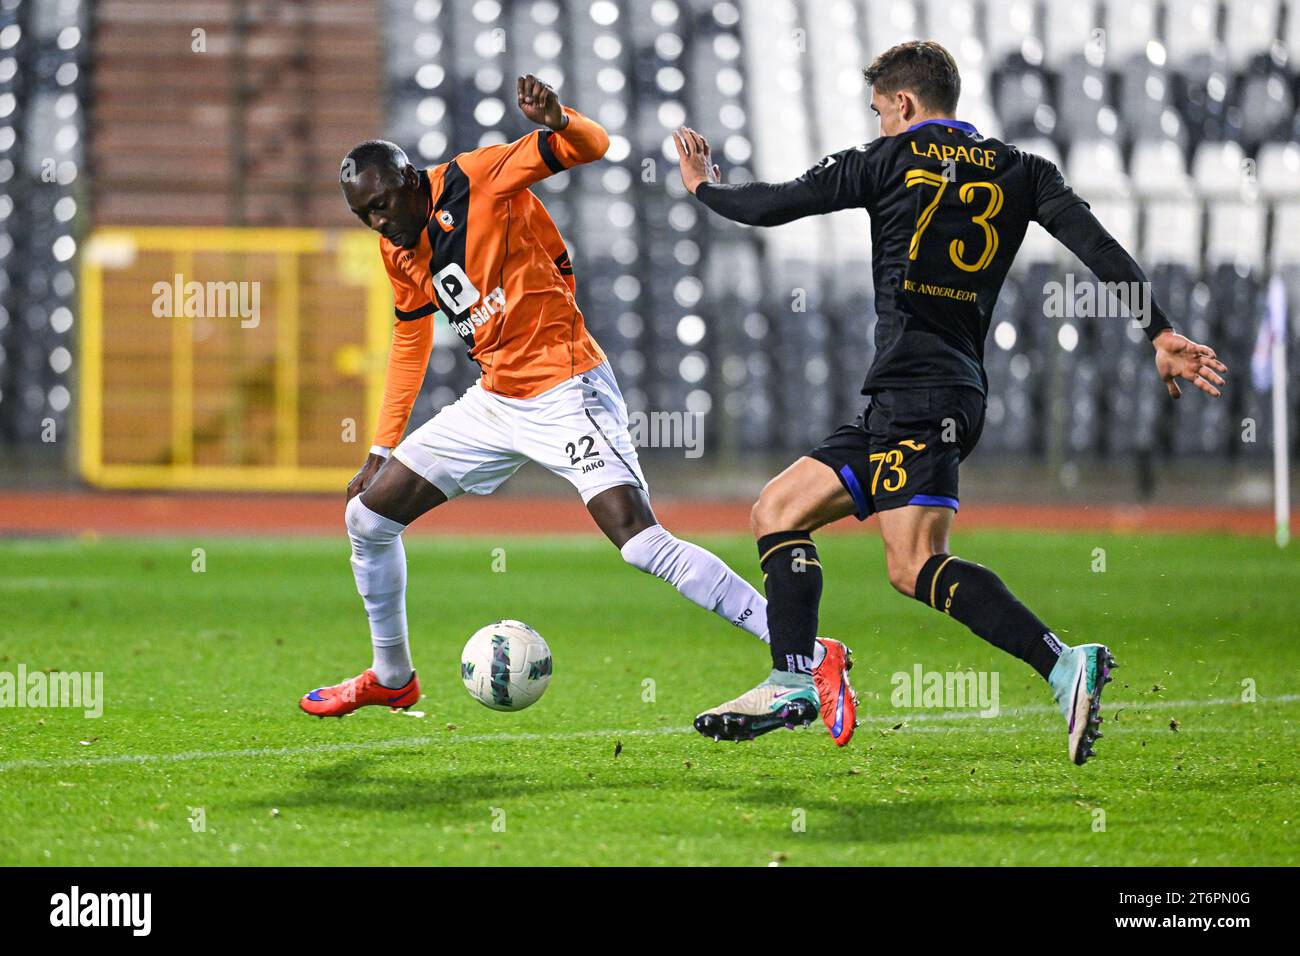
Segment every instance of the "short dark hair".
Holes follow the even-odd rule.
[[[863,72],[866,82],[879,92],[889,96],[904,89],[913,92],[921,103],[929,109],[951,115],[956,111],[961,85],[959,72],[954,58],[941,44],[931,40],[903,42],[878,55]]]
[[[349,151],[341,167],[341,178],[347,179],[348,174],[359,175],[368,168],[377,167],[383,171],[396,173],[399,177],[409,161],[404,151],[394,143],[383,140],[374,139],[364,141]]]

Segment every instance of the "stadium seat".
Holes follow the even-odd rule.
[[[1070,103],[1070,109],[1060,110],[1056,136],[1063,143],[1114,137],[1119,133],[1117,116],[1111,104],[1110,83],[1109,75],[1103,67],[1103,57],[1098,51],[1068,57],[1060,68],[1057,84],[1058,101]]]
[[[1174,78],[1163,63],[1164,49],[1158,45],[1149,52],[1144,51],[1125,61],[1120,71],[1118,92],[1115,99],[1124,137],[1133,143],[1159,142],[1172,140],[1185,150],[1188,143],[1187,130],[1174,104]]]
[[[1200,71],[1209,63],[1218,35],[1218,0],[1166,0],[1164,7],[1164,45],[1167,51],[1169,67],[1182,73],[1204,78]]]
[[[1188,174],[1185,157],[1179,142],[1169,139],[1137,142],[1131,158],[1130,169],[1133,186],[1137,194],[1145,198],[1159,197],[1181,199],[1190,199],[1193,194],[1193,184]]]
[[[1287,0],[1282,17],[1283,24],[1282,33],[1282,39],[1289,58],[1294,63],[1300,56],[1300,3],[1295,0]]]
[[[1257,57],[1269,51],[1277,36],[1280,7],[1279,0],[1233,0],[1225,5],[1223,36],[1226,58],[1230,68],[1237,71],[1243,70]]]
[[[1249,185],[1248,166],[1244,164],[1246,157],[1239,143],[1232,141],[1213,142],[1203,142],[1197,149],[1193,157],[1192,173],[1199,195],[1209,199],[1240,199]]]
[[[874,118],[869,108],[870,91],[863,78],[862,69],[870,58],[862,43],[858,7],[849,0],[830,0],[824,6],[822,16],[810,18],[805,25],[806,33],[797,40],[806,45],[812,93],[813,127],[818,155],[824,155],[874,139],[878,132]]]
[[[1257,57],[1237,83],[1234,96],[1234,108],[1240,116],[1240,137],[1247,153],[1254,153],[1260,144],[1271,139],[1282,139],[1291,135],[1296,121],[1295,99],[1291,86],[1291,78],[1286,69],[1284,53],[1279,46],[1274,55],[1264,54]]]
[[[1071,143],[1067,168],[1067,181],[1081,194],[1090,199],[1094,197],[1101,199],[1128,197],[1132,191],[1118,146],[1111,140],[1078,140]]]
[[[994,100],[1006,137],[1013,141],[1034,137],[1050,137],[1056,132],[1058,119],[1056,110],[1052,104],[1051,90],[1046,77],[1042,70],[1032,65],[1019,54],[1015,54],[995,72],[993,78]]]
[[[874,14],[869,23],[869,40],[874,51],[881,52],[899,43],[926,38],[927,33],[924,4],[918,0],[898,0],[892,2],[882,11],[878,5],[863,4],[865,10],[869,8]],[[943,16],[941,9],[934,16]]]
[[[1272,208],[1273,221],[1270,248],[1270,268],[1275,271],[1283,271],[1300,266],[1300,197],[1294,196],[1289,198],[1276,200]],[[1300,308],[1297,308],[1297,324],[1300,324]]]
[[[1036,61],[1041,63],[1041,42],[1039,36],[1039,5],[1032,0],[987,0],[984,6],[984,22],[983,27],[988,59],[992,63],[1003,63],[1013,54],[1024,56],[1026,45],[1039,51]]]
[[[1257,153],[1257,178],[1261,195],[1267,198],[1283,198],[1292,199],[1300,197],[1300,142],[1266,142]]]
[[[1098,54],[1105,50],[1100,28],[1097,5],[1091,0],[1077,0],[1069,3],[1050,3],[1045,5],[1043,28],[1044,64],[1053,69],[1062,69],[1073,59],[1084,56],[1089,46]]]
[[[1234,76],[1228,68],[1221,43],[1216,42],[1207,52],[1192,55],[1177,68],[1176,76],[1175,101],[1183,121],[1188,126],[1192,142],[1235,138],[1239,130],[1240,116],[1229,112],[1228,107]]]
[[[1159,45],[1155,39],[1158,14],[1157,4],[1152,0],[1106,0],[1102,12],[1102,25],[1105,32],[1105,52],[1107,64],[1112,68],[1126,64],[1138,58],[1147,59],[1152,45]]]

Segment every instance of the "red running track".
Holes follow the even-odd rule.
[[[0,535],[162,535],[200,532],[263,535],[302,534],[343,534],[343,497],[318,495],[232,495],[89,492],[0,492]],[[1169,533],[1222,532],[1244,535],[1272,535],[1274,526],[1271,510],[1195,507],[1091,505],[971,504],[962,507],[957,527],[1046,530],[1090,530]],[[533,534],[575,534],[596,532],[593,523],[576,498],[493,497],[456,499],[414,524],[412,534],[528,533]],[[747,532],[750,502],[744,500],[657,499],[654,510],[664,525],[681,534]],[[829,532],[855,531],[859,523],[847,519],[825,530]]]

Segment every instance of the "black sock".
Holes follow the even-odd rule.
[[[918,575],[915,594],[916,599],[955,618],[985,640],[1029,664],[1046,679],[1054,666],[1063,646],[1047,626],[1012,594],[996,574],[984,567],[946,554],[938,554],[929,558]]]
[[[768,605],[767,613],[773,666],[775,670],[811,675],[818,620],[818,607],[822,590],[822,574],[816,548],[809,531],[796,530],[768,534],[757,540]]]

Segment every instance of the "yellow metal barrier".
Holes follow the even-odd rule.
[[[82,252],[79,417],[81,471],[88,481],[101,487],[243,491],[288,490],[341,492],[366,455],[378,411],[392,323],[392,298],[373,233],[363,230],[167,228],[103,228],[89,238]]]

